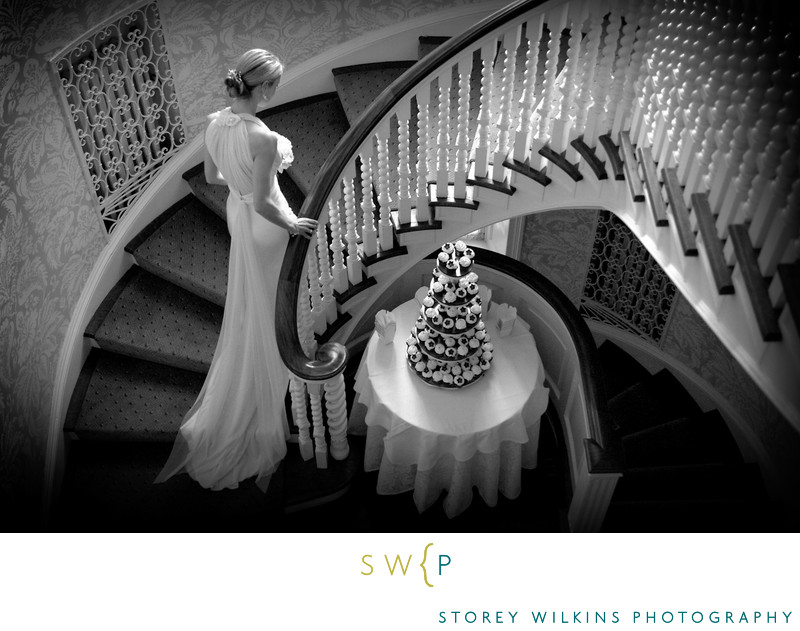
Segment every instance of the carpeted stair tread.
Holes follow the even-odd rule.
[[[198,200],[194,200],[176,212],[143,242],[129,250],[142,268],[210,301],[220,306],[224,305],[226,289],[230,239],[226,224]]]
[[[202,386],[205,375],[192,371],[185,370],[101,350],[93,349],[85,365],[87,383],[82,401],[71,404],[65,428],[85,440],[164,441],[172,442],[183,418],[194,402]]]
[[[384,89],[416,62],[412,61],[399,61],[389,63],[361,64],[352,66],[333,69],[334,81],[336,88],[348,121],[352,125],[359,117],[375,100]]]
[[[103,349],[179,368],[207,373],[216,346],[223,315],[221,307],[135,266],[119,281],[124,287],[95,331],[91,335]]]
[[[719,500],[702,500],[693,501],[651,501],[611,502],[601,530],[607,532],[775,532],[783,529],[780,505],[766,501]]]
[[[346,132],[349,126],[347,119],[338,96],[333,92],[260,112],[259,117],[273,130],[289,138],[293,145],[294,161],[287,171],[304,195],[307,195],[317,174],[333,149]]]
[[[613,496],[615,501],[656,500],[698,500],[711,499],[715,500],[760,499],[765,498],[765,489],[758,465],[750,463],[719,463],[717,464],[679,465],[627,469],[618,482]]]
[[[721,416],[715,410],[704,414],[678,419],[625,436],[622,441],[625,453],[626,466],[631,467],[638,467],[676,464],[734,463],[741,462],[741,455]]]
[[[627,388],[648,377],[650,373],[632,357],[615,344],[605,340],[598,348],[598,353],[603,369],[606,391],[606,395],[609,400],[623,391]]]
[[[95,442],[78,440],[70,443],[61,504],[56,512],[53,526],[59,530],[159,532],[164,531],[267,531],[282,511],[281,503],[283,476],[280,470],[273,475],[267,493],[260,491],[252,480],[243,481],[237,489],[214,491],[204,489],[187,475],[179,474],[160,484],[154,484],[154,480],[166,462],[172,448],[172,442]]]
[[[197,199],[210,209],[222,219],[225,220],[226,204],[229,193],[227,186],[215,184],[210,184],[206,182],[203,163],[202,162],[186,172],[183,176]]]
[[[626,389],[609,400],[609,412],[613,421],[619,428],[623,435],[649,428],[674,419],[699,413],[700,408],[674,376],[668,370],[663,369]]]

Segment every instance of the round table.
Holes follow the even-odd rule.
[[[411,300],[395,308],[396,333],[392,342],[386,344],[373,332],[360,364],[355,383],[357,397],[350,419],[350,432],[366,434],[365,471],[378,471],[377,493],[387,495],[413,490],[416,507],[420,513],[436,502],[442,491],[447,493],[443,505],[448,518],[456,516],[471,504],[473,486],[490,507],[496,504],[498,491],[511,500],[520,495],[521,468],[535,468],[541,417],[548,404],[548,388],[544,386],[544,370],[534,340],[525,323],[518,318],[510,335],[501,338],[498,332],[495,313],[492,309],[484,320],[495,349],[491,368],[481,379],[461,389],[446,389],[428,385],[415,375],[406,362],[406,341],[419,311],[419,302]]]

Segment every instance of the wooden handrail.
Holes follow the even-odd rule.
[[[298,216],[317,219],[323,214],[331,191],[339,183],[342,174],[363,142],[372,134],[379,123],[397,104],[402,98],[411,92],[427,77],[449,60],[454,58],[474,44],[506,23],[542,4],[545,0],[520,0],[498,11],[463,33],[452,38],[410,68],[378,96],[342,138],[321,167]],[[298,294],[309,242],[304,239],[292,239],[288,245],[280,272],[277,292],[275,325],[278,345],[282,360],[291,372],[302,379],[310,381],[323,381],[331,378],[343,371],[347,360],[347,352],[342,344],[330,343],[320,346],[313,359],[308,357],[302,349],[297,328],[297,306]]]
[[[588,326],[568,297],[555,285],[543,275],[525,264],[510,257],[478,247],[474,247],[479,265],[497,271],[520,282],[542,297],[556,312],[567,328],[578,355],[585,407],[591,436],[585,443],[590,473],[609,473],[622,471],[622,465],[617,435],[613,429],[607,409],[607,400],[601,366],[595,343]]]

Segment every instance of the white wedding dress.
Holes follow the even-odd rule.
[[[279,355],[274,328],[275,299],[279,274],[288,237],[288,232],[254,212],[252,193],[253,160],[250,156],[246,120],[267,127],[254,116],[233,113],[227,108],[210,116],[205,141],[210,154],[230,187],[225,214],[231,241],[227,292],[221,331],[209,371],[198,398],[185,417],[169,459],[155,482],[161,482],[183,470],[204,487],[211,489],[237,488],[239,481],[256,476],[259,487],[266,490],[270,477],[286,454],[287,422],[284,403],[289,377]],[[276,174],[290,164],[293,158],[290,141],[278,134],[278,151],[272,170],[272,203],[288,208],[288,204],[278,185]]]

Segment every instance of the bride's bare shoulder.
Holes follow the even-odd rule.
[[[278,135],[264,125],[260,125],[252,124],[248,130],[248,136],[251,153],[254,157],[260,154],[265,153],[272,155],[276,155],[277,149]]]

